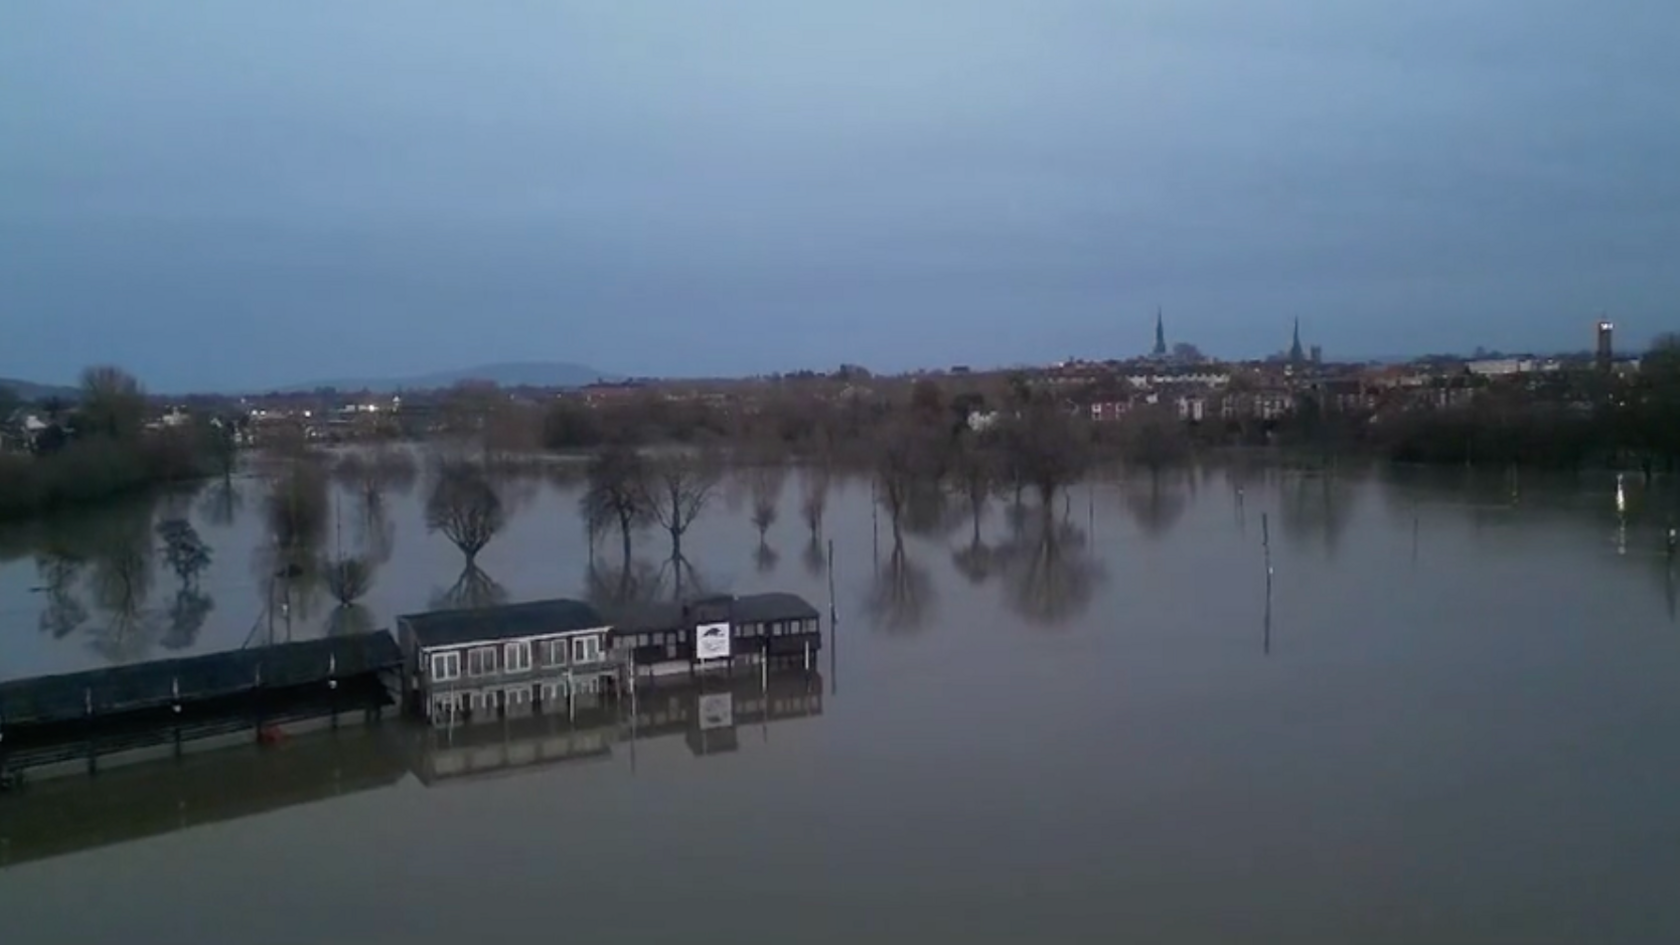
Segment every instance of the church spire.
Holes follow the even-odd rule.
[[[1295,363],[1299,363],[1306,359],[1302,344],[1300,334],[1300,321],[1297,315],[1294,320],[1293,336],[1292,345],[1290,351],[1290,360]]]
[[[1157,318],[1155,330],[1155,342],[1153,352],[1155,357],[1164,357],[1167,353],[1167,349],[1164,331],[1164,322],[1161,308],[1157,306]]]

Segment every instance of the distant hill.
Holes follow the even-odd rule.
[[[510,362],[478,366],[465,369],[395,377],[370,377],[333,379],[288,387],[286,391],[308,391],[323,388],[333,388],[343,391],[367,390],[376,393],[447,388],[463,381],[489,381],[504,387],[530,386],[535,387],[579,387],[601,380],[613,381],[621,378],[587,366],[562,362]]]
[[[79,398],[79,389],[70,386],[42,384],[8,378],[0,378],[0,388],[9,389],[17,398],[27,401],[37,401],[54,397],[66,400]]]

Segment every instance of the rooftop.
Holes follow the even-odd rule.
[[[420,647],[451,646],[486,640],[510,639],[570,632],[606,626],[607,622],[595,608],[585,602],[561,598],[526,602],[491,607],[435,611],[404,616],[398,619],[406,624]]]
[[[739,624],[820,618],[820,614],[814,606],[798,595],[784,592],[772,592],[759,594],[730,597],[709,597],[688,603],[728,608],[730,622]],[[616,632],[655,632],[678,629],[687,626],[690,621],[684,619],[683,611],[686,605],[673,602],[630,603],[611,610],[607,615]]]

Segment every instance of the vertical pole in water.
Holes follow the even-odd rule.
[[[829,646],[831,662],[830,673],[831,687],[837,686],[837,675],[835,671],[837,666],[837,628],[838,624],[837,607],[834,586],[834,552],[833,539],[828,539],[828,577],[830,604],[830,642]]]
[[[88,771],[90,775],[97,772],[97,738],[95,726],[94,711],[90,688],[85,688],[84,693],[84,710],[87,723],[87,759]]]
[[[339,726],[337,693],[338,687],[338,682],[336,678],[336,653],[329,653],[328,673],[328,679],[330,722],[331,729],[336,730]]]
[[[174,676],[171,684],[172,702],[172,712],[174,719],[172,730],[174,755],[178,758],[182,755],[182,741],[180,723],[181,706],[178,676]]]
[[[878,508],[877,485],[875,479],[872,475],[870,482],[871,489],[870,498],[872,533],[872,545],[874,558],[878,567],[879,550],[878,517]]]

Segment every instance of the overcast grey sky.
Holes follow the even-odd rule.
[[[1236,357],[1282,348],[1295,315],[1329,356],[1453,349],[1587,347],[1592,317],[1607,309],[1631,345],[1680,323],[1680,4],[1672,0],[1268,0],[757,0],[485,0],[5,1],[0,10],[0,374],[60,382],[89,362],[118,361],[157,389],[248,388],[334,376],[407,373],[507,360],[571,360],[622,373],[730,374],[859,362],[880,368],[1132,355],[1150,345],[1155,305],[1165,308],[1170,338]]]

